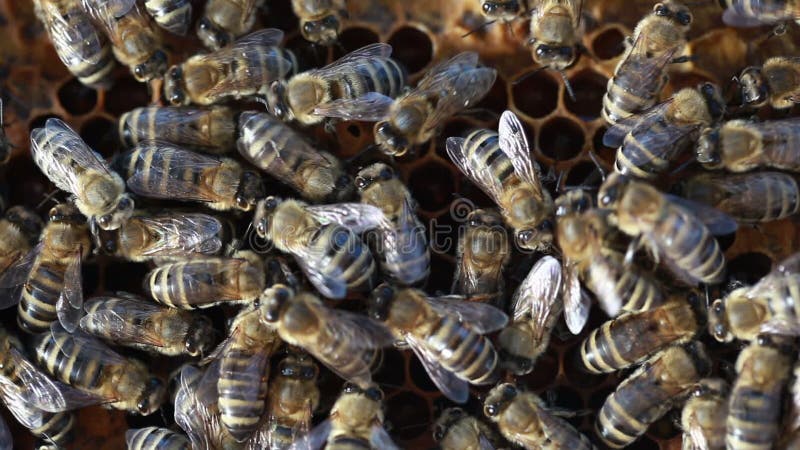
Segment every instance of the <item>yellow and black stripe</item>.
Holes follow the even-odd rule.
[[[461,323],[456,315],[443,315],[431,328],[431,332],[424,342],[441,357],[440,362],[443,366],[473,384],[489,384],[496,381],[498,356],[491,342],[485,337],[467,328]]]
[[[378,276],[375,261],[369,249],[357,235],[347,228],[332,223],[321,225],[315,232],[308,244],[312,253],[322,255],[323,266],[319,267],[319,272],[328,277],[342,279],[347,285],[347,292],[355,292],[368,291],[375,287]]]
[[[185,35],[191,23],[192,9],[192,5],[190,0],[146,0],[144,4],[147,11],[160,26],[172,33],[179,35]]]
[[[190,441],[183,435],[164,428],[156,427],[149,427],[138,429],[129,429],[126,433],[127,450],[190,450],[191,446]]]
[[[57,320],[56,304],[64,287],[66,268],[57,263],[45,261],[38,261],[32,268],[27,281],[23,287],[20,301],[18,305],[18,313],[17,322],[21,329],[32,334],[43,332],[49,330],[51,324]]]
[[[684,270],[694,278],[706,284],[714,284],[723,280],[725,273],[725,260],[724,255],[717,241],[704,224],[691,212],[668,201],[664,206],[666,210],[662,216],[662,220],[657,221],[650,235],[659,241],[658,247],[664,254],[664,259],[671,261],[680,269]]]
[[[253,360],[262,356],[253,353],[260,350],[253,348],[242,348],[235,344],[222,355],[220,362],[220,377],[218,381],[219,407],[222,422],[233,438],[239,442],[246,440],[258,427],[266,405],[267,385],[269,370],[267,355],[263,355],[264,360],[262,370],[253,370]],[[257,385],[256,391],[252,388]]]
[[[406,76],[405,71],[397,62],[390,58],[378,57],[374,58],[363,58],[356,63],[348,66],[341,65],[336,77],[331,77],[328,81],[330,85],[331,100],[342,99],[354,99],[362,96],[370,92],[376,92],[391,97],[398,97],[405,86]]]
[[[231,109],[223,106],[215,106],[206,108],[188,107],[170,107],[149,106],[134,109],[122,115],[119,120],[119,135],[127,147],[132,147],[142,141],[149,140],[160,140],[179,145],[183,145],[206,152],[220,154],[228,151],[235,145],[236,133],[234,113]]]

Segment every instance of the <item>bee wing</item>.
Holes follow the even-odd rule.
[[[681,197],[669,194],[664,194],[671,202],[686,210],[692,214],[706,226],[712,234],[719,236],[734,233],[738,228],[738,223],[730,216],[710,206]]]
[[[417,89],[427,90],[429,87],[438,83],[437,79],[444,74],[446,75],[451,73],[454,67],[459,68],[472,68],[476,67],[479,61],[479,56],[476,52],[468,51],[460,53],[445,61],[440,62],[429,69],[421,80],[417,83]]]
[[[320,104],[315,107],[314,114],[319,116],[340,118],[346,120],[352,120],[373,122],[385,119],[389,116],[390,110],[394,101],[391,97],[375,92],[369,92],[357,98],[343,98]]]
[[[533,323],[540,331],[544,331],[552,316],[561,312],[563,305],[560,300],[562,276],[562,268],[560,262],[552,256],[545,256],[536,263],[514,294],[511,301],[514,321],[522,320],[529,313]]]
[[[501,198],[503,190],[502,184],[488,169],[485,165],[474,162],[471,159],[466,153],[464,146],[464,139],[459,137],[449,137],[446,142],[446,148],[448,155],[452,161],[470,181],[479,187],[496,202]]]
[[[538,187],[540,186],[539,173],[538,165],[532,159],[530,153],[530,149],[523,126],[516,115],[512,112],[507,110],[502,113],[498,129],[499,139],[499,145],[501,149],[509,158],[518,176],[532,185]]]
[[[708,442],[704,433],[703,428],[698,421],[698,419],[694,414],[688,424],[684,423],[683,432],[683,448],[686,450],[709,450]]]
[[[174,402],[175,406],[174,417],[175,421],[188,436],[192,444],[192,450],[211,450],[217,448],[212,438],[219,435],[222,430],[219,416],[210,410],[211,405],[216,405],[216,398],[212,399],[213,403],[206,403],[199,398],[196,390],[199,379],[203,376],[200,370],[193,366],[187,365],[181,369],[178,388]]]
[[[778,318],[773,318],[761,324],[760,330],[761,332],[775,334],[793,336],[800,336],[800,324],[796,323],[796,321]]]
[[[320,248],[304,248],[296,249],[295,255],[295,259],[301,269],[311,283],[323,296],[333,299],[340,299],[346,297],[347,285],[342,275],[342,270],[337,267],[332,274],[329,266],[331,258]]]
[[[23,286],[26,281],[37,256],[41,251],[44,244],[40,242],[37,246],[26,254],[21,256],[4,271],[0,277],[0,293],[3,293],[0,297],[0,310],[16,305],[20,299],[20,292]]]
[[[425,129],[429,130],[435,128],[445,120],[460,111],[470,108],[480,101],[489,91],[494,84],[497,73],[493,68],[480,67],[471,69],[461,70],[456,73],[444,72],[432,77],[427,86],[423,89],[429,97],[436,99],[435,107],[425,123]]]
[[[83,294],[82,290],[81,255],[81,250],[73,254],[70,261],[65,270],[64,281],[63,287],[56,304],[57,317],[65,329],[69,332],[75,331],[83,314]]]
[[[327,76],[334,75],[340,71],[341,67],[368,58],[385,58],[390,56],[392,52],[392,46],[385,43],[375,43],[363,47],[347,54],[323,68],[317,70],[320,75]]]
[[[127,181],[128,188],[138,195],[151,198],[166,199],[176,199],[212,202],[217,200],[216,196],[212,193],[199,188],[192,179],[184,178],[186,172],[201,172],[218,167],[223,163],[220,159],[212,156],[199,154],[173,145],[165,142],[155,142],[155,146],[140,152],[139,159],[145,161],[151,157],[153,152],[158,152],[159,156],[169,161],[168,168],[164,169],[163,165],[151,165],[147,172],[137,170]],[[153,140],[147,143],[152,144]]]
[[[164,346],[163,339],[149,330],[144,324],[149,322],[155,314],[161,313],[164,309],[153,303],[139,298],[126,298],[124,305],[124,317],[114,310],[110,309],[99,309],[92,311],[94,304],[105,302],[110,297],[98,297],[85,304],[86,315],[80,319],[80,327],[85,331],[89,329],[102,329],[113,339],[117,339],[126,343],[135,343],[160,347]]]
[[[332,429],[332,424],[329,418],[316,425],[308,434],[301,437],[292,444],[289,448],[289,450],[316,450],[322,447],[329,435]]]
[[[4,377],[0,377],[0,397],[8,410],[20,424],[29,429],[37,429],[42,427],[45,423],[45,413],[31,404],[22,393],[20,388]]]
[[[188,213],[177,215],[158,217],[142,217],[138,218],[150,232],[160,236],[156,244],[150,247],[142,254],[149,256],[182,256],[197,253],[211,255],[221,251],[222,243],[218,235],[223,227],[221,222],[215,217],[200,213]]]
[[[609,317],[615,317],[620,314],[622,304],[622,300],[616,288],[616,283],[619,278],[618,274],[613,272],[607,261],[602,260],[602,256],[600,256],[587,268],[592,274],[590,278],[595,281],[591,286],[597,299],[599,304]]]
[[[405,198],[396,224],[382,228],[381,236],[383,245],[383,255],[388,265],[401,268],[405,266],[404,261],[408,260],[409,254],[418,255],[420,251],[427,252],[427,239],[425,226],[419,221],[414,213],[414,207],[410,198]],[[416,269],[407,268],[410,271]]]
[[[479,437],[479,449],[482,450],[496,450],[496,448],[491,442],[485,435],[481,434]]]
[[[580,333],[588,320],[591,306],[591,300],[582,292],[579,274],[575,266],[567,262],[565,266],[565,274],[564,287],[565,291],[563,296],[564,308],[564,317],[569,330],[575,335]]]
[[[469,397],[469,387],[466,381],[458,377],[450,371],[442,366],[438,361],[439,357],[433,354],[422,341],[407,333],[403,338],[416,355],[431,379],[437,387],[447,398],[456,403],[465,404]]]
[[[50,118],[46,122],[44,127],[34,129],[31,133],[31,149],[33,160],[43,173],[60,189],[76,195],[82,194],[82,188],[79,182],[78,171],[96,171],[108,174],[112,176],[105,161],[86,144],[75,131],[60,119]]]
[[[672,101],[672,98],[641,113],[620,120],[609,128],[603,136],[603,145],[614,148],[619,147],[623,144],[625,136],[630,132],[638,130],[638,134],[647,133],[652,126],[658,121],[662,119],[668,107]]]
[[[85,354],[87,359],[99,360],[105,363],[119,365],[128,362],[125,358],[117,353],[93,336],[86,333],[79,329],[72,332],[67,332],[59,322],[54,322],[51,326],[50,332],[54,338],[60,342],[60,349],[66,349],[79,348],[83,354]],[[65,351],[64,356],[71,357]]]
[[[100,14],[107,15],[113,18],[118,18],[129,12],[134,6],[137,0],[83,0],[84,7],[88,10]]]
[[[750,28],[773,24],[776,22],[760,19],[759,17],[741,14],[729,7],[723,11],[722,19],[725,24],[732,27],[743,28]]]
[[[237,42],[232,46],[204,56],[205,60],[214,63],[220,73],[230,73],[232,65],[241,64],[240,60],[255,61],[261,61],[260,65],[263,71],[263,79],[258,82],[266,84],[284,77],[292,70],[292,63],[279,52],[269,48],[275,46],[262,44],[259,36],[247,36],[251,38],[241,42]],[[206,93],[207,97],[214,98],[223,97],[229,95],[233,92],[250,89],[254,82],[253,76],[226,76],[218,79],[216,83]],[[192,83],[191,76],[187,76],[184,82],[188,84]],[[253,34],[259,35],[260,31]]]
[[[36,1],[37,6],[42,13],[40,17],[56,50],[59,57],[66,66],[73,66],[80,63],[95,64],[99,62],[104,53],[100,51],[89,51],[89,49],[99,49],[103,47],[103,37],[95,30],[80,30],[70,24],[61,14],[58,7],[54,2],[44,1]]]
[[[252,47],[256,47],[260,46],[265,47],[272,47],[280,45],[284,37],[284,33],[282,30],[273,28],[269,28],[256,31],[239,38],[228,48],[239,50],[243,50]]]
[[[438,313],[442,315],[453,315],[457,316],[459,321],[474,331],[480,334],[487,334],[502,329],[508,322],[508,317],[504,312],[490,304],[466,301],[463,296],[455,295],[446,295],[448,296],[432,297],[428,297],[428,304]]]
[[[398,450],[397,446],[392,440],[385,428],[380,424],[375,423],[372,427],[370,437],[370,441],[372,448],[384,450]]]
[[[338,204],[320,205],[313,205],[307,206],[304,208],[323,224],[334,223],[339,225],[358,234],[377,227],[385,223],[386,219],[381,209],[371,205],[360,203],[336,203]]]

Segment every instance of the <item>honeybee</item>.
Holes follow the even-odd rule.
[[[128,429],[125,434],[126,445],[128,450],[190,450],[191,447],[190,442],[184,435],[172,431],[166,428],[154,427],[148,427],[139,429]]]
[[[490,390],[485,399],[483,410],[485,415],[498,425],[500,432],[506,439],[514,444],[530,450],[546,448],[582,450],[595,450],[594,445],[581,433],[570,424],[547,409],[543,401],[534,393],[520,390],[510,383],[501,383]]]
[[[499,330],[507,324],[508,318],[502,311],[488,304],[464,301],[463,297],[451,296],[430,298],[422,291],[409,288],[394,288],[384,284],[375,289],[370,300],[369,313],[372,318],[384,322],[398,338],[403,340],[415,353],[433,382],[445,396],[457,403],[465,403],[469,395],[468,383],[482,385],[495,382],[498,377],[498,355],[490,340],[482,335]]]
[[[154,269],[146,275],[143,284],[145,290],[158,302],[173,308],[191,310],[211,307],[221,303],[246,303],[257,299],[266,286],[264,265],[259,256],[250,251],[239,251],[231,257],[198,258],[165,264]]]
[[[608,129],[603,137],[603,144],[610,147],[618,147],[614,170],[625,175],[645,179],[652,179],[667,169],[673,160],[694,143],[702,128],[710,126],[720,119],[725,110],[725,104],[717,87],[710,83],[704,83],[695,88],[686,88],[679,91],[669,100],[654,107],[639,115],[631,116]]]
[[[686,43],[686,35],[692,21],[692,16],[688,8],[679,2],[670,0],[655,4],[652,12],[643,18],[637,25],[632,36],[626,40],[626,49],[612,76],[607,85],[607,91],[603,98],[602,116],[608,123],[613,125],[636,114],[649,110],[655,105],[664,86],[668,80],[666,65],[672,62],[682,61],[681,57],[673,59],[675,55],[684,50]]]
[[[372,95],[376,99],[371,107],[376,111],[381,107],[378,100],[383,103],[384,112],[380,120],[374,126],[375,143],[386,155],[403,156],[416,145],[425,143],[433,136],[445,120],[477,103],[486,95],[493,85],[497,75],[494,69],[486,67],[478,67],[478,54],[474,52],[463,52],[429,69],[414,89],[410,90],[395,100],[387,96]],[[351,111],[342,110],[330,112],[335,118],[338,112],[344,112],[343,118],[350,118]]]
[[[500,20],[501,21],[508,22],[522,15],[527,9],[526,0],[478,0],[480,4],[480,8],[482,13],[486,18],[490,19],[490,23]]]
[[[795,178],[783,172],[764,172],[737,174],[726,174],[702,173],[681,181],[678,186],[682,196],[690,200],[708,205],[731,216],[741,223],[756,223],[777,220],[793,215],[800,210],[800,189]]]
[[[240,113],[238,121],[238,135],[237,146],[240,154],[248,161],[260,169],[292,188],[305,198],[313,202],[320,202],[334,200],[344,200],[352,195],[352,179],[347,175],[341,162],[332,154],[313,148],[302,135],[271,115],[252,111]]]
[[[462,408],[449,408],[444,410],[434,424],[433,435],[434,439],[442,450],[491,450],[497,447],[499,439],[495,432],[483,422],[468,414]]]
[[[23,206],[14,206],[5,211],[4,215],[0,220],[0,254],[0,275],[17,261],[28,253],[40,235],[43,225],[42,221],[34,212]]]
[[[112,50],[117,60],[129,67],[130,71],[138,81],[146,82],[162,76],[167,69],[167,56],[162,48],[163,42],[160,34],[148,15],[144,13],[135,0],[82,0],[83,6],[96,23],[105,33],[112,45]]]
[[[319,448],[321,443],[326,442],[325,450],[373,449],[398,450],[384,427],[383,392],[375,385],[360,387],[354,384],[346,383],[341,394],[334,404],[327,420],[316,426],[301,442],[310,443],[309,448]]]
[[[634,365],[667,346],[686,342],[692,339],[699,330],[703,321],[702,311],[698,311],[700,298],[693,292],[688,294],[687,299],[673,297],[657,308],[637,313],[629,313],[608,321],[590,333],[582,342],[580,353],[584,367],[591,373],[608,373]]]
[[[82,214],[105,230],[115,230],[133,214],[134,203],[129,194],[125,193],[125,184],[121,177],[110,169],[101,156],[92,150],[69,126],[59,119],[52,118],[47,120],[44,127],[31,130],[31,149],[33,160],[42,172],[60,189],[71,193],[75,198],[75,203]]]
[[[213,366],[202,371],[196,367],[188,364],[181,367],[177,379],[177,387],[174,398],[174,418],[176,423],[184,431],[191,442],[191,449],[232,449],[241,449],[241,444],[235,441],[221,422],[216,385],[216,373],[211,373]]]
[[[37,364],[58,380],[68,384],[97,398],[97,403],[102,403],[107,407],[148,415],[158,410],[163,400],[165,389],[163,382],[151,374],[145,364],[138,360],[121,356],[95,338],[78,330],[69,333],[58,324],[54,324],[49,332],[39,334],[34,338],[35,358]]]
[[[132,261],[141,262],[160,258],[173,259],[189,258],[195,256],[214,256],[222,250],[226,232],[223,223],[215,217],[199,213],[180,213],[162,214],[150,216],[143,213],[136,213],[115,232],[97,233],[95,237],[96,245],[102,252]]]
[[[452,294],[461,295],[472,301],[490,302],[496,306],[500,305],[504,289],[503,271],[510,258],[510,245],[502,216],[493,209],[476,209],[467,214],[465,230],[459,241],[456,254],[456,270],[451,290]]]
[[[171,66],[164,79],[164,96],[172,105],[183,105],[191,103],[206,105],[219,102],[228,98],[240,98],[263,94],[269,83],[285,76],[295,70],[298,64],[293,52],[277,47],[283,39],[283,32],[276,29],[263,29],[243,37],[229,45],[207,54],[194,55],[179,65]]]
[[[426,228],[415,215],[416,203],[407,188],[388,165],[381,163],[375,163],[359,171],[355,183],[359,191],[362,203],[374,206],[381,209],[384,216],[391,225],[376,228],[376,238],[380,264],[384,272],[396,282],[403,285],[414,285],[424,283],[430,271],[430,254],[426,236]]]
[[[577,59],[578,51],[584,31],[584,26],[582,22],[582,14],[583,0],[540,0],[534,2],[531,12],[529,45],[533,47],[532,57],[535,63],[544,68],[548,68],[560,72],[569,96],[575,101],[574,93],[568,80],[563,71],[573,65]]]
[[[347,9],[346,0],[292,0],[292,8],[294,13],[300,20],[299,28],[302,35],[306,40],[319,45],[330,46],[337,42],[343,21],[350,17]]]
[[[334,299],[344,298],[348,292],[368,291],[373,288],[377,278],[375,262],[369,249],[356,234],[376,227],[385,219],[381,210],[371,205],[352,203],[343,203],[328,205],[309,205],[296,200],[285,200],[271,196],[258,203],[253,220],[257,235],[272,242],[278,250],[292,255],[315,288],[326,297]]]
[[[726,25],[737,27],[753,27],[770,24],[774,24],[793,20],[800,23],[800,4],[795,0],[721,0],[720,5],[725,9],[722,18]]]
[[[192,7],[191,0],[145,0],[144,5],[146,10],[160,27],[174,34],[185,36],[191,23],[192,13]]]
[[[683,431],[682,450],[725,450],[725,427],[727,415],[727,407],[729,386],[723,379],[701,379],[694,388],[682,411],[681,420],[681,427]]]
[[[762,122],[754,122],[743,120],[730,120],[719,126],[703,130],[696,147],[697,160],[708,169],[723,169],[734,172],[743,172],[762,167],[768,167],[800,173],[800,165],[796,150],[800,141],[800,118],[791,118]]]
[[[217,50],[226,46],[238,37],[248,33],[252,28],[255,22],[257,10],[264,4],[264,0],[208,0],[205,5],[203,15],[197,26],[197,35],[205,46],[213,50]]]
[[[116,64],[108,41],[104,35],[95,28],[90,17],[83,9],[81,5],[81,0],[34,0],[34,13],[43,24],[60,59],[70,72],[78,78],[82,84],[95,88],[107,88],[111,82],[110,76]]]
[[[630,444],[644,434],[648,427],[685,398],[698,381],[709,374],[711,370],[711,364],[704,345],[696,340],[682,345],[674,345],[660,352],[642,364],[617,386],[616,390],[608,396],[597,415],[596,432],[604,444],[612,448],[621,448]]]
[[[789,342],[778,336],[760,335],[740,352],[736,362],[737,376],[732,388],[728,405],[725,442],[728,448],[771,449],[781,435],[779,430],[783,401],[783,396],[792,373],[792,364],[795,359],[795,350]]]
[[[780,438],[778,448],[782,450],[796,450],[800,444],[800,364],[794,363],[793,375],[789,390],[790,398],[789,409],[787,413],[782,431],[783,436]]]
[[[754,107],[760,107],[768,104],[775,109],[787,109],[800,102],[800,57],[773,57],[766,60],[761,67],[752,66],[744,69],[738,78],[743,104]],[[800,3],[797,4],[798,16],[800,18]]]
[[[21,329],[30,333],[36,333],[48,330],[52,322],[59,321],[70,331],[75,329],[82,314],[83,302],[81,280],[81,260],[88,254],[91,245],[85,219],[73,204],[59,204],[50,211],[50,221],[43,231],[40,243],[23,257],[18,259],[4,272],[0,282],[0,288],[10,289],[11,293],[3,298],[0,307],[6,307],[19,302],[17,322]]]
[[[447,139],[447,153],[454,163],[469,180],[478,186],[497,203],[505,220],[515,231],[515,240],[522,248],[530,250],[545,250],[550,246],[552,239],[552,223],[550,219],[553,208],[553,202],[549,192],[541,186],[541,176],[538,165],[532,160],[525,132],[518,118],[510,111],[505,111],[501,116],[498,134],[488,130],[480,130],[473,132],[465,138],[451,137]]]
[[[270,113],[282,121],[290,121],[295,120],[304,125],[312,125],[320,123],[327,117],[335,117],[365,121],[376,121],[381,119],[386,106],[386,97],[395,98],[402,92],[406,83],[406,72],[397,62],[390,58],[392,46],[382,43],[375,43],[349,53],[338,60],[320,69],[314,69],[295,75],[287,80],[277,80],[272,83],[267,93],[267,106]]]
[[[162,141],[146,141],[138,144],[131,150],[118,156],[115,165],[127,180],[127,187],[136,194],[149,198],[201,202],[210,208],[223,211],[234,209],[249,211],[255,206],[257,201],[266,196],[264,183],[257,172],[244,169],[238,162],[229,158],[200,154]]]
[[[284,285],[278,285],[264,291],[260,299],[263,317],[267,322],[276,326],[281,339],[289,344],[302,348],[342,378],[363,387],[369,386],[371,380],[370,367],[379,355],[380,349],[393,343],[394,337],[383,325],[367,317],[345,311],[328,308],[315,295],[308,292],[296,292]]]
[[[128,346],[170,356],[185,354],[193,356],[208,354],[215,344],[215,333],[210,321],[206,317],[177,309],[164,307],[129,293],[119,292],[112,296],[95,297],[84,305],[86,315],[80,319],[81,330],[118,345]]]
[[[213,106],[208,108],[188,107],[169,107],[149,106],[134,109],[122,115],[119,120],[119,135],[126,146],[130,148],[144,141],[153,140],[160,140],[206,153],[223,154],[234,148],[236,141],[236,121],[234,111],[224,106]]]
[[[550,340],[550,334],[565,306],[560,298],[562,285],[561,264],[552,256],[545,256],[537,262],[522,282],[512,298],[512,323],[500,332],[498,339],[503,365],[517,375],[523,375],[531,372],[538,357],[546,350]]]
[[[642,182],[632,180],[618,173],[612,173],[599,189],[598,203],[601,208],[612,209],[609,220],[623,232],[635,238],[632,246],[645,245],[659,259],[663,258],[671,271],[682,280],[691,284],[699,282],[710,284],[721,282],[725,271],[725,259],[718,243],[712,234],[726,234],[734,232],[737,227],[736,222],[728,216],[711,208],[662,194],[653,187]]]

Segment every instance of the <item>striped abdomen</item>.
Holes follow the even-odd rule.
[[[597,285],[608,282],[605,277],[609,276],[613,277],[614,290],[623,302],[621,309],[626,312],[639,312],[649,310],[662,305],[665,299],[663,292],[664,288],[655,279],[635,267],[625,267],[621,259],[617,260],[612,256],[595,261],[588,267],[588,275],[587,284],[596,295],[600,295],[603,289],[598,289]]]
[[[619,173],[644,179],[650,179],[665,171],[671,163],[685,148],[689,141],[686,137],[690,134],[677,130],[675,125],[671,124],[666,117],[662,116],[653,125],[643,129],[634,129],[624,137],[622,145],[616,152],[615,169]],[[647,146],[641,144],[640,139],[647,138]]]
[[[621,120],[646,110],[654,106],[665,83],[666,79],[663,72],[658,73],[651,77],[646,77],[641,74],[645,66],[649,66],[653,63],[645,58],[629,54],[617,67],[614,76],[607,82],[607,91],[603,98],[602,117],[610,124],[615,124]]]
[[[35,357],[39,366],[44,368],[52,375],[59,380],[77,388],[96,392],[102,389],[104,381],[104,372],[108,369],[103,362],[84,351],[67,332],[51,332],[37,336]]]
[[[413,227],[396,228],[389,230],[380,230],[384,243],[388,239],[395,239],[398,245],[395,252],[390,255],[381,255],[380,261],[383,270],[397,282],[403,285],[409,286],[424,282],[427,278],[430,270],[430,254],[426,239],[424,226],[417,219]],[[387,233],[394,233],[394,237],[387,236]],[[392,247],[382,246],[385,250]]]
[[[581,344],[581,357],[586,370],[595,373],[608,373],[625,368],[642,360],[670,344],[690,339],[698,329],[697,319],[690,305],[686,301],[677,300],[652,310],[627,314],[605,323],[593,331]]]
[[[76,420],[75,413],[70,411],[66,412],[52,413],[43,411],[39,411],[38,417],[41,421],[41,425],[30,429],[31,433],[49,443],[53,444],[59,448],[65,448],[74,440],[74,431]]]
[[[266,405],[267,387],[267,380],[269,371],[268,356],[256,348],[244,348],[234,345],[223,354],[220,361],[220,377],[218,381],[219,407],[222,422],[228,431],[237,441],[242,442],[257,429]]]
[[[194,309],[211,307],[222,302],[232,302],[252,300],[258,296],[264,287],[264,275],[256,266],[240,260],[210,259],[194,259],[160,266],[148,273],[144,281],[144,287],[157,302],[180,309]]]
[[[475,165],[490,172],[504,185],[512,179],[516,180],[514,168],[508,156],[500,149],[499,142],[499,137],[497,133],[493,131],[485,129],[480,129],[469,134],[465,139],[463,146],[470,162]]]
[[[649,238],[653,239],[665,258],[687,273],[691,278],[707,284],[714,284],[722,281],[725,273],[725,258],[716,239],[711,234],[706,226],[692,213],[681,207],[668,203],[664,206],[668,210],[655,225],[652,231],[647,233]]]
[[[724,150],[728,146],[733,151],[738,150],[743,145],[754,146],[759,165],[795,172],[800,172],[800,119],[795,118],[785,120],[771,121],[755,124],[749,124],[743,131],[738,131],[736,127],[728,128],[726,124],[720,132],[721,144]],[[751,143],[750,139],[756,139],[759,143]],[[748,150],[752,147],[744,147]]]
[[[56,311],[56,304],[64,287],[65,267],[57,263],[40,261],[31,268],[27,281],[23,287],[20,302],[18,306],[18,314],[17,321],[21,329],[33,334],[50,330],[50,325],[58,319]]]
[[[377,277],[377,272],[374,259],[369,249],[358,236],[348,229],[334,224],[321,225],[308,244],[314,254],[322,255],[318,261],[306,261],[317,268],[323,274],[329,277],[345,281],[347,285],[347,291],[366,291],[372,289],[375,285]]]
[[[186,107],[163,107],[152,106],[137,108],[123,115],[119,120],[119,133],[127,147],[131,147],[145,140],[161,140],[176,144],[197,148],[210,153],[223,153],[229,151],[234,146],[236,137],[235,123],[232,111],[226,107],[215,106],[208,108]]]
[[[406,74],[396,61],[390,58],[381,58],[377,57],[363,59],[348,65],[349,70],[342,70],[335,79],[331,79],[332,84],[331,88],[332,100],[341,99],[352,99],[360,97],[369,92],[376,92],[391,97],[397,97],[405,86],[406,82]]]
[[[191,446],[190,442],[184,435],[177,433],[165,428],[155,427],[149,427],[138,429],[131,429],[126,432],[126,440],[128,450],[190,450]]]
[[[467,328],[454,315],[446,315],[441,317],[431,329],[430,334],[424,339],[427,346],[440,356],[440,363],[461,378],[466,380],[473,384],[488,384],[496,381],[498,356],[491,342],[485,337]]]
[[[147,11],[161,27],[177,35],[185,35],[191,23],[192,7],[190,0],[146,0],[144,4]]]

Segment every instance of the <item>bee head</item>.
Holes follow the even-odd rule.
[[[201,356],[209,353],[213,348],[216,342],[216,334],[209,319],[204,316],[195,316],[187,331],[187,336],[185,342],[185,348],[188,354],[192,356]]]
[[[467,416],[463,409],[455,407],[444,410],[434,425],[433,437],[435,441],[440,442],[446,436],[449,429],[453,426],[460,420]]]
[[[601,186],[598,192],[598,207],[605,209],[615,209],[623,194],[627,186],[630,182],[630,179],[626,176],[615,172],[609,175],[605,182]]]
[[[244,171],[240,180],[239,186],[237,190],[235,198],[236,206],[243,211],[249,211],[262,199],[266,196],[266,188],[261,177],[256,173],[252,171]]]
[[[112,212],[96,217],[95,219],[100,228],[107,230],[116,230],[133,215],[134,209],[134,202],[129,194],[122,194],[119,199],[115,208]]]
[[[369,306],[368,315],[374,319],[381,321],[385,321],[388,317],[390,309],[395,297],[395,289],[387,283],[383,283],[373,290],[369,300]]]
[[[672,1],[666,1],[668,2],[658,3],[653,7],[653,12],[656,16],[668,18],[682,29],[688,29],[693,19],[691,12],[685,5]]]
[[[80,212],[76,206],[72,203],[60,203],[53,207],[49,212],[48,221],[75,224],[81,224],[86,223],[86,219]]]
[[[354,383],[346,382],[343,387],[343,394],[356,395],[362,395],[371,400],[375,402],[380,402],[384,399],[384,395],[381,389],[374,385],[370,385],[365,389],[360,387]]]
[[[271,226],[272,218],[278,206],[282,201],[279,197],[269,196],[259,201],[256,206],[256,210],[254,215],[253,222],[257,235],[263,239],[269,239]]]
[[[133,67],[132,72],[136,79],[141,82],[145,82],[155,78],[159,78],[166,72],[167,66],[167,55],[161,50],[157,50],[144,62]]]
[[[318,20],[303,21],[301,25],[301,33],[306,40],[324,46],[331,46],[337,41],[341,28],[341,23],[338,17],[334,14],[330,14]]]
[[[165,386],[161,379],[152,376],[147,382],[136,405],[137,411],[143,416],[151,414],[157,410],[160,407],[166,392]]]
[[[496,420],[497,416],[501,414],[508,406],[518,394],[517,388],[513,385],[509,383],[501,383],[492,389],[487,396],[484,402],[484,414],[493,420]]]
[[[721,92],[718,86],[712,83],[707,82],[699,85],[698,89],[705,101],[709,112],[713,120],[717,121],[722,118],[726,110],[726,105]]]
[[[305,358],[301,360],[291,356],[283,359],[279,364],[278,369],[281,376],[299,380],[311,381],[317,378],[319,370],[316,364]]]
[[[734,337],[730,331],[727,313],[724,301],[721,299],[716,299],[709,308],[708,315],[708,322],[709,332],[717,341],[725,343],[733,341]]]
[[[703,129],[699,137],[696,146],[695,152],[697,161],[704,166],[710,169],[720,168],[721,164],[720,137],[720,128],[716,126]]]
[[[277,322],[280,318],[281,313],[294,294],[290,288],[284,285],[276,285],[264,291],[260,297],[259,301],[261,305],[264,320],[270,323]]]
[[[586,211],[592,207],[592,200],[590,195],[585,191],[581,189],[575,189],[567,192],[556,199],[555,204],[555,216],[560,218],[573,213],[581,213]]]
[[[271,83],[267,91],[266,96],[267,109],[273,116],[282,121],[287,121],[289,118],[289,110],[286,98],[286,83],[281,80],[276,80]]]
[[[389,166],[383,163],[375,163],[359,171],[355,179],[355,184],[359,191],[363,191],[373,183],[376,181],[387,181],[396,177],[394,170]]]
[[[178,106],[188,104],[189,100],[185,94],[183,79],[183,68],[179,65],[175,65],[168,70],[164,78],[164,95],[170,104]]]
[[[738,78],[739,85],[743,104],[755,107],[760,107],[765,105],[769,96],[768,87],[763,76],[761,68],[757,67],[749,67],[744,69]]]
[[[533,368],[533,361],[529,358],[512,353],[509,349],[517,342],[530,342],[530,334],[523,329],[513,325],[505,328],[501,331],[498,337],[498,346],[497,350],[500,357],[501,366],[515,375],[520,376],[525,375],[531,372]]]
[[[40,217],[30,210],[23,206],[15,206],[8,209],[5,214],[5,219],[7,220],[19,228],[24,235],[32,242],[37,240],[43,227],[43,222]]]
[[[232,41],[232,35],[224,30],[215,23],[206,17],[203,17],[198,23],[197,30],[197,34],[204,46],[213,50],[217,50],[227,45]]]
[[[482,2],[481,8],[483,13],[486,17],[494,19],[501,18],[510,18],[519,13],[520,5],[517,0],[511,0],[499,1],[487,0]]]
[[[538,64],[560,71],[572,66],[577,58],[575,46],[553,46],[546,44],[539,44],[534,47],[533,58]]]

